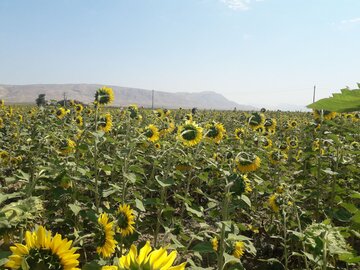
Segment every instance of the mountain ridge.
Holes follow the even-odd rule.
[[[102,84],[89,84],[85,83],[77,84],[68,83],[66,84],[26,84],[22,85],[0,84],[0,99],[4,99],[6,103],[34,103],[39,94],[45,94],[48,101],[52,99],[59,100],[63,99],[65,92],[67,99],[78,100],[85,103],[90,103],[94,100],[94,96],[97,89],[103,86]],[[154,107],[169,108],[169,109],[180,108],[191,108],[196,107],[200,109],[207,109],[230,110],[234,109],[235,107],[239,110],[255,110],[256,108],[252,106],[239,104],[228,99],[221,94],[214,91],[190,92],[176,92],[154,91]],[[138,106],[151,107],[152,97],[152,90],[137,88],[112,85],[106,85],[113,89],[115,97],[114,106],[127,106],[131,104],[137,104]]]

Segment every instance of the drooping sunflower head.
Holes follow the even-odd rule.
[[[255,112],[248,117],[247,121],[249,126],[254,130],[260,126],[262,126],[263,125],[265,121],[265,117],[264,114]]]
[[[163,109],[156,109],[158,110],[154,110],[154,112],[155,116],[161,119],[165,116],[165,113]]]
[[[193,115],[191,114],[186,114],[184,118],[185,122],[186,121],[192,122],[193,120]]]
[[[123,204],[119,206],[119,207],[116,214],[117,221],[116,222],[117,232],[118,232],[124,237],[125,237],[132,234],[135,230],[134,226],[135,222],[134,220],[135,218],[133,211],[130,207],[130,205],[124,204]]]
[[[185,270],[186,262],[176,266],[172,266],[177,256],[177,252],[173,251],[168,254],[167,250],[163,248],[153,250],[148,240],[145,245],[138,251],[135,245],[132,245],[127,255],[122,256],[119,260],[119,269],[124,270],[142,269],[151,270]]]
[[[133,104],[129,106],[128,105],[127,112],[128,112],[131,119],[136,119],[138,116],[138,106],[134,104]]]
[[[98,130],[101,130],[106,133],[110,131],[112,127],[112,118],[110,113],[106,113],[106,114],[101,116],[98,123]]]
[[[287,161],[287,154],[280,150],[274,150],[269,153],[269,159],[271,163],[275,165],[276,164],[283,163]]]
[[[275,193],[271,195],[268,200],[268,206],[275,212],[279,212],[280,208],[280,198],[279,194]]]
[[[224,124],[213,122],[206,125],[207,132],[206,133],[206,137],[216,143],[218,143],[222,140],[224,136],[226,131],[223,125]]]
[[[295,149],[298,147],[298,138],[295,136],[290,136],[286,138],[287,144],[288,144],[290,148]]]
[[[82,127],[83,125],[83,117],[79,115],[79,117],[78,115],[75,119],[75,122],[77,126]]]
[[[65,117],[68,112],[65,108],[61,107],[62,108],[57,109],[55,113],[57,118],[59,119],[63,119]]]
[[[244,242],[240,241],[236,241],[234,245],[233,256],[239,259],[244,255],[245,250],[245,246]]]
[[[330,120],[334,119],[337,115],[337,113],[335,112],[333,112],[325,110],[314,110],[313,112],[315,120],[316,119],[321,119],[323,117],[324,120]]]
[[[231,191],[240,196],[245,193],[247,194],[253,191],[252,190],[252,189],[250,181],[245,173],[243,176],[236,173],[233,174],[228,178],[233,182],[233,184],[231,188]]]
[[[235,135],[236,139],[240,140],[244,138],[245,132],[246,131],[242,128],[236,128],[235,131]]]
[[[276,119],[272,118],[266,118],[264,124],[264,125],[267,130],[272,129],[274,129],[275,131],[277,123]]]
[[[70,154],[71,153],[75,151],[76,143],[70,139],[65,139],[67,140],[62,140],[60,144],[59,151],[64,155]]]
[[[271,148],[272,144],[272,140],[266,137],[262,137],[260,140],[261,145],[264,149],[268,149]]]
[[[61,270],[81,270],[76,266],[80,265],[78,259],[80,255],[76,253],[77,248],[71,247],[72,241],[68,241],[65,237],[64,240],[61,235],[57,234],[53,237],[50,231],[47,231],[43,226],[39,226],[35,232],[26,231],[25,236],[25,244],[18,243],[11,247],[12,255],[9,256],[9,260],[6,262],[5,267],[13,269],[18,269]],[[24,265],[28,268],[23,268]]]
[[[237,168],[241,173],[245,173],[254,171],[258,169],[260,167],[261,161],[259,157],[252,153],[242,152],[241,152],[236,156],[235,161]]]
[[[187,146],[191,147],[196,145],[201,142],[202,138],[202,128],[198,126],[195,122],[186,121],[184,125],[180,126],[178,130],[178,139],[186,146]]]
[[[103,86],[103,87],[98,89],[95,94],[95,101],[97,104],[104,105],[111,104],[114,100],[114,94],[112,88],[107,87]]]
[[[295,120],[291,120],[289,123],[292,128],[296,128],[298,125],[297,121]]]
[[[175,125],[174,121],[170,118],[168,117],[164,117],[162,122],[162,126],[160,130],[159,129],[160,135],[161,136],[166,136],[164,135],[171,134],[175,129]]]
[[[114,238],[115,233],[113,229],[114,222],[109,222],[109,218],[107,214],[108,213],[104,213],[99,216],[98,221],[98,229],[95,236],[95,240],[97,248],[97,253],[103,257],[106,258],[110,257],[115,251],[115,249],[117,242]]]
[[[146,127],[145,126],[144,134],[146,138],[147,136],[147,140],[151,142],[155,142],[159,140],[160,136],[158,128],[155,125],[151,124]]]
[[[77,114],[80,114],[83,110],[83,106],[80,104],[76,104],[75,106],[75,110]]]

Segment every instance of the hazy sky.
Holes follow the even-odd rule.
[[[190,92],[210,90],[224,94],[228,98],[243,104],[270,104],[287,103],[303,105],[311,102],[313,85],[317,84],[318,98],[327,96],[345,86],[354,87],[360,80],[360,0],[100,0],[0,0],[0,84],[61,83],[92,83],[109,84],[167,91],[186,91]]]

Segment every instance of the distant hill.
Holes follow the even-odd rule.
[[[65,92],[67,99],[77,100],[86,103],[93,102],[95,91],[103,85],[91,84],[43,84],[21,85],[0,85],[0,99],[4,99],[6,103],[34,103],[39,94],[46,94],[46,100],[62,100]],[[154,107],[159,108],[191,108],[196,107],[200,109],[232,110],[235,106],[238,110],[254,110],[255,108],[251,106],[243,105],[230,101],[220,94],[210,91],[194,93],[181,92],[175,93],[156,91],[154,93]],[[152,94],[152,90],[106,85],[113,88],[115,97],[114,106],[126,106],[130,104],[137,104],[138,106],[151,107]]]

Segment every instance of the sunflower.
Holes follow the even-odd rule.
[[[184,118],[185,122],[186,121],[192,122],[193,120],[193,115],[191,114],[186,114]]]
[[[3,128],[4,126],[4,121],[0,116],[0,128]]]
[[[233,256],[239,259],[244,255],[245,245],[242,241],[236,241],[234,247]]]
[[[155,125],[151,124],[147,126],[144,131],[144,135],[146,136],[148,141],[153,142],[155,142],[159,140],[160,136],[158,128]]]
[[[235,131],[235,135],[236,139],[240,139],[239,140],[243,139],[243,138],[245,134],[245,130],[242,128],[236,128]]]
[[[83,106],[80,104],[76,104],[75,106],[75,110],[77,114],[80,114],[83,110]]]
[[[111,130],[112,126],[112,118],[110,113],[106,113],[106,114],[100,117],[98,125],[98,130],[102,130],[104,132],[109,132]]]
[[[203,129],[200,127],[194,122],[190,121],[186,121],[184,125],[179,127],[178,132],[178,139],[186,146],[191,147],[196,145],[200,143],[202,139],[202,133]]]
[[[298,124],[296,120],[291,120],[289,123],[292,128],[296,128]]]
[[[263,125],[265,121],[265,116],[261,113],[259,113],[255,112],[250,115],[247,120],[249,126],[254,130],[256,130],[259,126],[263,126]]]
[[[163,248],[152,250],[151,246],[148,240],[145,245],[138,251],[135,245],[132,245],[127,255],[122,256],[119,260],[119,269],[122,270],[143,269],[150,270],[185,270],[186,262],[176,266],[172,266],[177,256],[177,252],[173,250],[170,254]]]
[[[114,236],[115,232],[113,230],[113,226],[114,222],[109,222],[109,219],[107,213],[104,213],[99,216],[98,221],[99,229],[100,229],[97,236],[97,253],[103,257],[106,258],[110,257],[115,251],[115,249],[117,242],[118,241],[114,240]]]
[[[75,120],[77,126],[82,127],[83,125],[83,117],[79,115],[79,116],[76,117]]]
[[[235,161],[236,165],[238,170],[242,173],[251,172],[256,170],[260,167],[261,161],[259,157],[251,153],[241,152],[236,156]]]
[[[132,234],[135,230],[136,229],[132,226],[136,223],[134,221],[135,217],[133,214],[133,210],[131,209],[129,205],[125,204],[119,206],[116,216],[117,216],[117,232],[118,232],[124,237],[125,237]]]
[[[133,105],[128,106],[127,111],[129,114],[130,118],[135,119],[138,117],[138,108],[136,104],[131,104]]]
[[[206,137],[212,140],[213,142],[218,143],[222,140],[226,131],[223,125],[224,124],[218,123],[213,122],[206,125],[207,130]]]
[[[231,188],[231,191],[238,195],[242,195],[244,193],[248,194],[249,193],[252,191],[252,187],[251,186],[250,181],[247,176],[248,175],[239,175],[235,173],[235,174],[230,175],[229,179],[233,182],[233,184]]]
[[[62,154],[66,155],[71,153],[74,152],[76,145],[76,143],[70,139],[67,139],[62,141],[59,149]]]
[[[65,117],[68,112],[65,108],[62,107],[58,109],[55,113],[57,118],[59,119],[63,119]],[[31,114],[33,113],[31,110]]]
[[[273,194],[269,197],[268,202],[269,207],[275,212],[279,212],[280,208],[279,200],[278,199],[279,195],[275,193],[276,194]]]
[[[160,143],[156,143],[155,146],[156,149],[161,149],[161,147]]]
[[[335,118],[337,114],[336,112],[333,112],[325,110],[314,110],[313,113],[315,119],[321,119],[323,117],[324,120],[331,120]]]
[[[211,243],[212,247],[215,252],[218,250],[218,241],[217,237],[215,237],[211,239]]]
[[[95,102],[101,105],[104,105],[112,103],[114,100],[114,94],[112,88],[107,87],[103,86],[103,87],[98,89],[95,94]]]
[[[270,152],[269,155],[270,162],[275,165],[286,161],[287,160],[287,156],[283,151],[279,150],[274,150]]]
[[[5,103],[3,99],[0,99],[0,107],[3,107]]]
[[[277,123],[276,119],[272,118],[266,118],[264,122],[264,128],[265,126],[266,130],[270,131],[268,130],[275,130],[276,128]]]
[[[163,109],[158,109],[153,111],[156,116],[157,117],[161,119],[165,116],[165,113]]]
[[[290,148],[294,149],[298,147],[298,138],[295,136],[291,136],[286,138],[287,143]]]
[[[104,266],[100,269],[103,270],[118,270],[118,267],[116,266]]]
[[[260,139],[261,145],[264,149],[268,149],[271,148],[272,144],[272,140],[267,138],[268,137],[263,137]]]
[[[168,117],[164,117],[163,122],[162,121],[163,125],[162,128],[159,130],[160,136],[165,136],[167,134],[171,134],[175,129],[175,125],[173,120]]]
[[[65,270],[81,270],[76,266],[80,265],[78,259],[80,255],[76,253],[76,247],[71,247],[72,241],[68,241],[66,238],[62,239],[62,237],[59,233],[52,237],[51,232],[46,230],[43,226],[39,226],[35,232],[26,231],[25,236],[25,245],[18,243],[11,247],[12,255],[10,255],[5,267],[13,269],[39,269],[56,270],[60,269]]]

